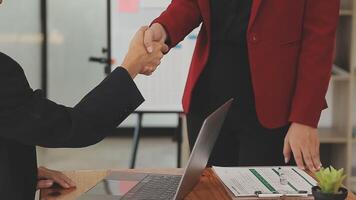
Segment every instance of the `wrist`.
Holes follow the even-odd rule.
[[[302,127],[315,128],[311,126],[303,123],[295,122],[291,122],[291,125]]]
[[[124,61],[121,65],[122,69],[123,68],[128,72],[132,79],[134,79],[138,74],[138,73],[135,69],[135,68],[134,64],[129,63]]]

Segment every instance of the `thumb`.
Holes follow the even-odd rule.
[[[154,38],[154,34],[153,32],[150,28],[146,30],[144,34],[144,44],[148,52],[151,53],[153,52],[153,45],[152,45]]]
[[[54,182],[51,180],[39,180],[37,184],[37,189],[43,189],[50,188],[53,184]]]
[[[141,29],[138,30],[138,34],[141,36],[143,36],[145,32],[146,31],[150,28],[147,26],[143,26],[139,28]]]
[[[290,144],[288,138],[286,138],[284,142],[283,154],[284,156],[285,162],[286,164],[289,163],[291,156],[291,152],[292,152]]]
[[[142,26],[136,33],[134,37],[134,41],[135,39],[137,40],[141,42],[142,42],[142,41],[144,37],[145,31],[146,31],[150,28],[147,26]]]

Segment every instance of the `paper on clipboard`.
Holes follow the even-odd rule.
[[[278,176],[279,167],[213,167],[213,170],[220,179],[225,186],[237,197],[259,196],[255,193],[258,192],[262,195],[298,196],[302,195],[311,195],[311,188],[318,184],[315,180],[306,173],[296,167],[282,167],[283,172],[288,181],[288,183],[284,185],[281,184],[279,174]]]

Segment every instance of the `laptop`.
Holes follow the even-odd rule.
[[[209,159],[212,150],[218,137],[220,130],[225,120],[228,111],[234,99],[231,99],[220,107],[209,116],[205,120],[196,141],[183,175],[173,175],[155,174],[139,173],[113,172],[110,174],[102,181],[78,199],[82,200],[149,200],[181,200],[188,194],[189,194],[199,181]]]

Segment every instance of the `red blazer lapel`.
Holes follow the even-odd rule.
[[[252,27],[255,21],[258,11],[263,0],[253,0],[252,6],[250,19],[248,28],[249,32]]]
[[[197,0],[201,11],[201,16],[202,14],[203,21],[207,29],[207,32],[209,36],[211,32],[211,16],[210,1],[208,0]]]

